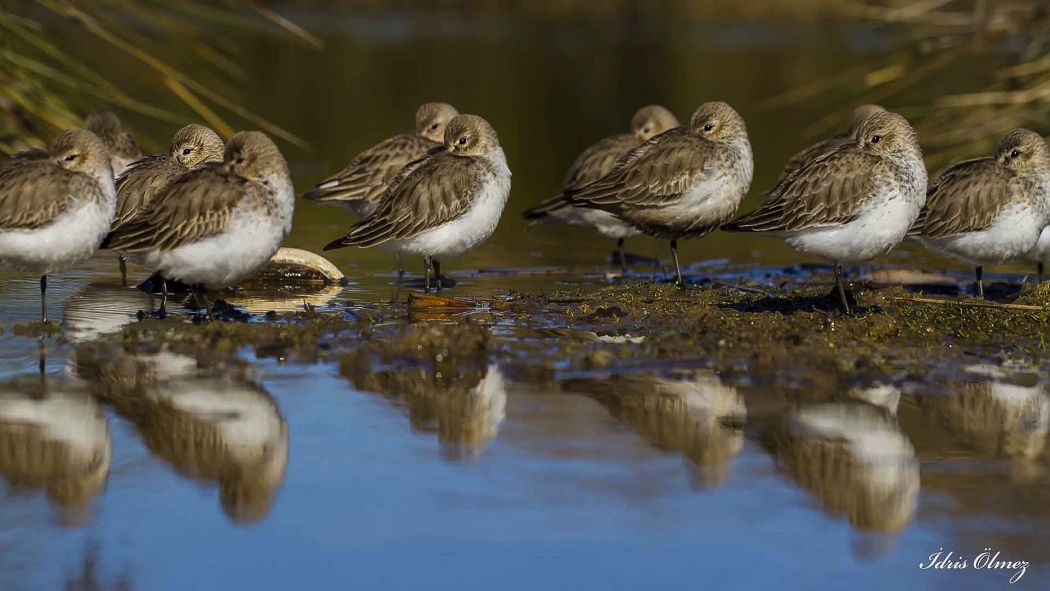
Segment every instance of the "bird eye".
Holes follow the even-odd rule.
[[[1020,152],[1016,149],[1015,149],[1011,151],[1010,156],[1012,158],[1017,158],[1020,154]]]
[[[74,153],[75,154],[70,154],[65,157],[64,160],[68,162],[71,162],[75,160],[78,156],[78,154]]]
[[[881,136],[877,135],[871,137],[871,143],[879,143],[881,140]]]
[[[714,127],[715,126],[711,123],[708,123],[703,126],[704,131],[711,131]]]
[[[431,130],[435,130],[439,127],[439,123],[435,122],[430,127]]]
[[[458,144],[461,145],[465,145],[467,142],[467,138],[465,137],[461,137],[460,139],[459,137]]]
[[[643,133],[649,134],[651,131],[650,127],[647,127],[643,128]]]
[[[184,148],[182,151],[182,155],[187,156],[191,154],[192,150],[191,148]]]

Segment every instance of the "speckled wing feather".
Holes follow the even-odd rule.
[[[710,150],[707,144],[686,127],[670,130],[649,140],[633,150],[604,177],[597,181],[579,189],[566,192],[567,197],[573,202],[584,206],[615,211],[626,206],[648,207],[672,203],[701,177]]]
[[[840,134],[816,143],[793,154],[786,163],[781,174],[782,177],[787,175],[801,167],[805,163],[850,141],[849,135]]]
[[[632,149],[638,146],[640,142],[634,135],[620,134],[605,138],[589,147],[574,160],[564,180],[562,192],[523,212],[523,217],[528,220],[538,220],[549,214],[573,206],[566,198],[564,192],[579,189],[602,178]]]
[[[908,234],[932,237],[942,237],[986,229],[1009,202],[1011,197],[1008,174],[998,166],[993,158],[980,158],[959,163],[945,170],[928,189],[926,205]]]
[[[794,231],[823,226],[844,224],[853,220],[862,206],[875,194],[875,168],[879,161],[877,156],[865,152],[851,144],[841,146],[811,160],[802,167],[783,178],[769,193],[769,199],[756,210],[723,226],[724,231],[777,232]]]
[[[428,139],[412,134],[402,134],[384,141],[355,157],[343,170],[319,183],[314,189],[304,194],[303,198],[319,201],[330,201],[377,200],[407,164],[424,156],[428,150],[441,145]]]
[[[325,250],[349,246],[370,247],[395,239],[405,239],[453,220],[464,214],[472,205],[483,163],[480,158],[457,156],[442,149],[434,149],[425,157],[408,165],[383,195],[373,215],[353,226],[347,235],[326,245]]]
[[[89,177],[62,169],[48,158],[13,159],[0,168],[0,230],[32,230],[48,225],[71,208],[75,200],[93,196],[100,202],[104,199],[101,188]]]
[[[129,222],[152,203],[156,196],[172,182],[187,172],[187,168],[174,161],[167,155],[158,155],[144,158],[135,162],[116,180],[117,200],[117,210],[112,226],[114,230]]]
[[[571,190],[578,189],[600,179],[610,172],[613,166],[631,150],[639,146],[641,142],[637,137],[629,134],[618,134],[601,140],[584,150],[574,161],[570,167],[563,184],[564,190]]]
[[[159,250],[170,250],[196,242],[218,234],[224,229],[233,210],[245,199],[265,200],[267,188],[264,184],[239,177],[220,164],[214,164],[187,173],[170,184],[141,215],[108,235],[102,247],[128,252]]]

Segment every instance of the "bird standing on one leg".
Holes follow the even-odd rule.
[[[677,118],[667,109],[658,105],[649,105],[638,110],[631,119],[631,133],[613,135],[602,139],[582,152],[571,165],[564,181],[562,191],[557,195],[524,212],[523,216],[531,225],[540,224],[560,223],[590,227],[603,236],[617,240],[617,261],[622,269],[626,269],[626,256],[624,252],[624,240],[641,232],[609,212],[577,206],[566,195],[602,178],[632,150],[651,138],[679,125]]]
[[[722,102],[708,102],[697,108],[688,125],[676,127],[652,138],[630,152],[604,177],[586,186],[566,193],[566,198],[578,206],[607,211],[646,234],[669,241],[675,262],[677,285],[684,286],[677,254],[677,240],[705,236],[731,218],[749,189],[753,172],[752,153],[744,120],[731,106]]]
[[[1003,263],[1015,258],[1031,254],[1050,220],[1050,149],[1039,134],[1023,129],[1014,129],[1003,138],[995,155],[961,162],[945,170],[929,187],[926,204],[910,233],[928,247],[974,266],[978,298],[984,298],[983,267]]]
[[[86,130],[75,129],[62,132],[54,140],[46,153],[11,160],[0,167],[0,265],[40,275],[41,307],[41,322],[47,322],[46,303],[47,275],[72,266],[90,257],[99,246],[108,230],[115,210],[116,196],[110,154],[99,138]]]
[[[903,239],[925,203],[927,176],[917,135],[907,120],[895,113],[877,111],[869,114],[856,130],[851,141],[810,159],[780,180],[768,194],[768,200],[757,209],[722,227],[728,231],[766,233],[783,238],[788,245],[804,253],[816,255],[834,263],[836,288],[843,309],[847,314],[851,312],[841,268],[842,263],[864,261],[887,253]]]

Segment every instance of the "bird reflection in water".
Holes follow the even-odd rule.
[[[697,370],[679,370],[671,372],[636,372],[599,377],[567,380],[562,385],[566,391],[586,393],[608,408],[618,419],[659,449],[681,451],[688,460],[687,465],[698,488],[707,489],[721,486],[728,477],[733,458],[740,452],[744,439],[742,426],[747,414],[744,399],[733,386],[725,384],[713,373]]]
[[[0,474],[12,486],[46,490],[48,499],[59,509],[61,521],[67,524],[80,524],[88,518],[87,504],[104,489],[111,463],[111,440],[108,422],[102,409],[83,387],[61,378],[43,378],[37,374],[18,377],[0,384]]]
[[[898,532],[914,518],[920,486],[919,465],[913,445],[900,428],[891,408],[851,401],[805,405],[788,413],[771,434],[770,439],[777,461],[799,485],[811,492],[828,513],[844,515],[855,528],[868,532]]]
[[[413,430],[437,433],[444,458],[451,461],[466,461],[478,458],[488,443],[496,437],[505,416],[506,386],[500,368],[488,362],[488,329],[478,324],[452,325],[434,323],[415,326],[393,339],[374,339],[372,345],[377,349],[363,349],[347,353],[340,364],[341,372],[359,391],[380,393],[407,411]]]
[[[89,345],[77,349],[77,372],[94,386],[96,394],[136,427],[150,451],[169,464],[182,476],[196,480],[218,483],[223,511],[235,522],[257,522],[267,517],[286,470],[289,446],[287,425],[276,404],[265,390],[247,377],[241,368],[205,369],[193,357],[164,351],[147,354],[129,354],[113,346]]]
[[[918,397],[920,406],[967,447],[992,457],[1011,460],[1011,477],[1020,480],[1028,480],[1039,476],[1044,469],[1039,461],[1044,455],[1050,426],[1050,397],[1035,373],[1009,372],[997,366],[977,365],[966,368],[967,372],[977,383],[964,384],[945,393]]]

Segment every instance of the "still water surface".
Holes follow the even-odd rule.
[[[701,588],[719,581],[732,588],[983,588],[1004,586],[1015,571],[923,571],[917,566],[940,548],[970,558],[987,548],[1032,564],[1018,586],[1038,589],[1047,583],[1050,401],[1046,368],[970,367],[964,387],[919,388],[907,382],[856,392],[803,391],[728,381],[687,361],[629,371],[562,376],[550,385],[515,382],[495,361],[452,380],[428,380],[415,369],[390,367],[371,380],[347,380],[333,364],[297,364],[243,354],[243,368],[202,370],[195,359],[167,353],[99,354],[92,348],[153,304],[147,296],[119,286],[115,260],[101,254],[83,267],[52,278],[51,315],[63,318],[67,340],[47,343],[46,377],[38,376],[38,341],[12,335],[12,326],[37,316],[36,280],[9,273],[0,275],[0,477],[0,589],[375,588]],[[573,155],[599,136],[622,129],[637,105],[664,102],[683,119],[703,100],[725,99],[747,118],[756,154],[756,189],[771,184],[783,159],[806,141],[797,131],[829,105],[808,105],[772,112],[753,107],[760,99],[874,55],[883,48],[881,36],[846,29],[734,23],[697,29],[619,30],[453,22],[437,33],[417,21],[390,18],[316,24],[328,46],[322,54],[245,34],[246,96],[254,108],[311,141],[311,150],[287,149],[300,190],[343,164],[355,152],[409,125],[418,101],[440,99],[490,118],[500,134],[515,176],[511,202],[497,235],[477,252],[447,265],[462,294],[489,296],[504,290],[602,284],[610,244],[576,229],[525,230],[517,214],[553,192]],[[396,294],[390,254],[346,249],[331,254],[351,283],[311,297],[333,310],[384,302]],[[684,249],[696,273],[734,272],[744,265],[794,265],[796,258],[778,243],[715,235]],[[347,228],[350,215],[314,203],[300,203],[289,245],[315,250]],[[256,312],[296,309],[302,301],[248,295],[231,300]],[[907,249],[882,263],[950,265]],[[908,97],[915,105],[953,85],[948,76]],[[630,251],[667,257],[658,242],[637,238]],[[146,120],[134,122],[159,143],[170,130]]]

